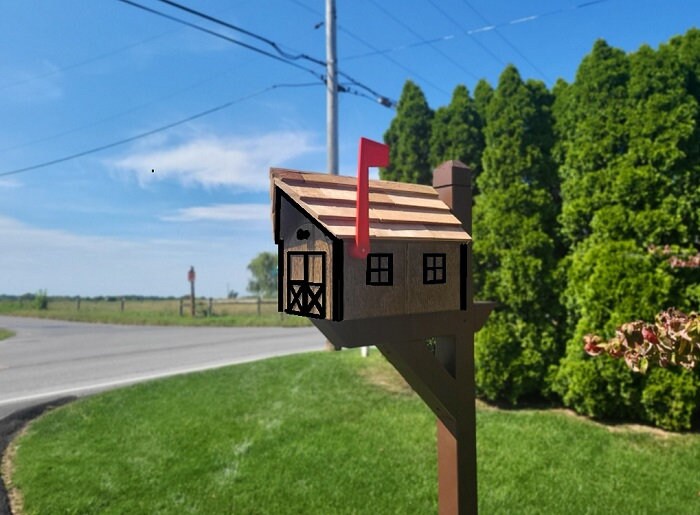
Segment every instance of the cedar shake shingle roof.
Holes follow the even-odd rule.
[[[439,197],[437,191],[429,186],[377,180],[369,180],[369,203],[370,237],[382,239],[432,239],[465,242],[471,240],[459,221]],[[313,218],[338,238],[349,239],[355,236],[356,178],[273,168],[270,172],[272,185],[273,219],[277,209],[275,188],[279,188]]]

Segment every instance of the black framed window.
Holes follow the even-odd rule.
[[[367,255],[367,261],[366,284],[371,285],[384,286],[393,284],[393,254],[383,254],[375,253]]]
[[[432,253],[425,253],[423,256],[423,284],[441,284],[446,283],[446,254]]]

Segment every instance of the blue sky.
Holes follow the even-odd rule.
[[[271,165],[325,172],[325,89],[315,75],[115,0],[25,0],[0,4],[0,175],[135,136],[234,100],[230,107],[145,138],[51,166],[0,177],[0,293],[20,294],[46,288],[53,295],[180,295],[187,292],[186,271],[193,264],[198,271],[197,295],[222,297],[229,287],[244,295],[248,277],[246,265],[260,251],[274,251],[270,218],[268,169]],[[454,86],[464,83],[471,91],[480,77],[494,85],[507,62],[515,64],[525,78],[541,79],[550,87],[559,77],[572,81],[579,63],[599,37],[630,52],[645,43],[655,47],[699,23],[700,3],[686,0],[520,0],[337,0],[339,70],[388,98],[397,99],[407,78],[419,83],[433,109],[448,103]],[[323,20],[324,0],[190,0],[187,5],[277,42],[286,51],[325,59],[324,29],[314,27]],[[340,174],[355,175],[357,142],[360,136],[380,140],[395,113],[369,98],[346,93],[339,98]],[[144,5],[274,53],[265,43],[197,18],[155,0],[137,0]],[[310,62],[296,61],[320,75],[324,69]]]

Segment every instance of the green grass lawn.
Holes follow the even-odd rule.
[[[9,330],[2,328],[0,328],[0,340],[3,340],[11,337],[15,335],[15,333]]]
[[[129,300],[125,302],[123,312],[119,301],[93,300],[82,300],[79,311],[75,300],[50,299],[46,310],[35,309],[31,302],[7,301],[0,301],[0,314],[85,322],[142,325],[226,326],[284,326],[291,327],[311,325],[307,318],[277,313],[277,303],[264,302],[258,315],[256,303],[229,304],[222,302],[214,305],[214,316],[205,316],[204,312],[209,305],[203,301],[198,302],[198,314],[193,319],[186,311],[184,316],[179,316],[179,300],[151,300],[139,301]]]
[[[76,402],[39,419],[18,442],[13,481],[24,496],[25,514],[81,513],[324,514],[344,513],[381,514],[428,514],[437,512],[435,418],[416,396],[405,389],[378,353],[364,360],[355,352],[301,354],[139,385]],[[700,434],[671,435],[606,427],[556,411],[504,411],[482,406],[477,412],[480,513],[674,513],[700,513]]]

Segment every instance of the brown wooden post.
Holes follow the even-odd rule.
[[[191,282],[190,302],[190,306],[191,316],[194,317],[196,312],[195,298],[195,294],[194,281]]]
[[[182,298],[180,298],[179,303],[179,316],[181,317],[183,316],[184,308],[184,299]]]
[[[122,296],[120,303],[120,312],[124,312],[125,299]]]
[[[449,515],[458,513],[458,475],[456,458],[457,454],[457,441],[452,435],[449,430],[439,418],[437,418],[437,444],[438,478],[438,505],[439,515]]]
[[[78,295],[76,306],[77,311],[80,311],[81,298]]]
[[[467,514],[476,514],[478,510],[477,487],[476,449],[475,388],[474,379],[474,331],[472,326],[453,339],[437,339],[436,357],[455,378],[457,387],[464,396],[466,405],[455,412],[456,434],[451,433],[438,418],[437,423],[438,481],[438,503],[440,515]],[[453,213],[462,223],[465,230],[471,235],[472,229],[472,171],[460,161],[447,161],[438,166],[433,172],[433,185],[442,201],[448,205]],[[466,290],[466,298],[465,307],[467,311],[473,309],[473,282],[471,270],[471,244],[466,248],[466,272],[462,280],[466,282],[463,286]]]
[[[257,316],[260,317],[261,315],[261,306],[262,300],[261,302],[261,297],[258,297],[257,300]]]
[[[213,300],[210,296],[209,300],[208,311],[208,316],[212,316],[213,314]]]
[[[188,273],[188,280],[191,286],[190,290],[190,307],[191,317],[195,317],[196,310],[195,297],[195,277],[196,279],[195,271],[192,265]]]

